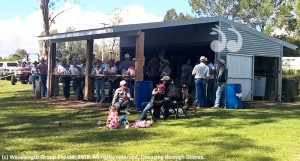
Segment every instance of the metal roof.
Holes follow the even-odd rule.
[[[77,31],[73,32],[54,34],[53,35],[41,36],[38,37],[39,40],[50,40],[53,42],[58,42],[73,41],[84,40],[104,38],[115,37],[130,36],[137,35],[143,30],[159,28],[163,28],[180,26],[189,25],[209,23],[216,22],[223,22],[246,31],[253,34],[266,39],[273,42],[280,44],[291,49],[296,50],[297,46],[273,37],[246,26],[227,19],[218,15],[217,17],[206,17],[194,19],[182,20],[169,21],[148,23],[134,24],[114,26],[105,28],[94,29]]]

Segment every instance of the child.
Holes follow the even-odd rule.
[[[196,108],[194,105],[194,101],[193,101],[194,99],[192,95],[190,94],[189,93],[189,89],[187,85],[182,85],[181,91],[182,95],[183,105],[183,110],[186,110],[186,112],[189,108],[190,107],[192,106],[195,112],[196,113],[197,113]]]
[[[106,123],[106,127],[109,129],[115,129],[119,128],[120,124],[119,125],[120,120],[118,116],[118,114],[116,106],[112,105],[111,105],[109,109],[110,109],[109,115],[108,115]]]

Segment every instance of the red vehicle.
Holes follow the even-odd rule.
[[[31,83],[31,73],[29,68],[27,67],[21,67],[17,69],[15,73],[14,78],[13,76],[11,80],[13,85],[14,84],[15,84],[16,81],[21,81],[22,85],[23,84]]]

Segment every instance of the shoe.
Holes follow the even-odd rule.
[[[100,103],[105,103],[105,101],[103,100],[101,100]]]

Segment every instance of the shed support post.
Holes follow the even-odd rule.
[[[93,64],[93,47],[94,41],[93,39],[91,40],[87,40],[87,44],[86,61],[86,66],[85,81],[84,98],[86,100],[91,101],[89,102],[93,101],[94,93],[93,85],[92,82],[92,78],[88,75],[92,73],[91,72]]]
[[[143,73],[144,61],[144,32],[141,32],[136,39],[136,51],[135,56],[136,60],[135,61],[135,81],[143,81],[143,77],[144,77]]]
[[[51,43],[50,46],[50,51],[48,55],[47,62],[48,60],[48,67],[47,84],[48,89],[47,92],[47,97],[48,99],[52,98],[52,97],[54,93],[55,84],[55,80],[53,75],[53,71],[55,67],[56,63],[56,43]]]

